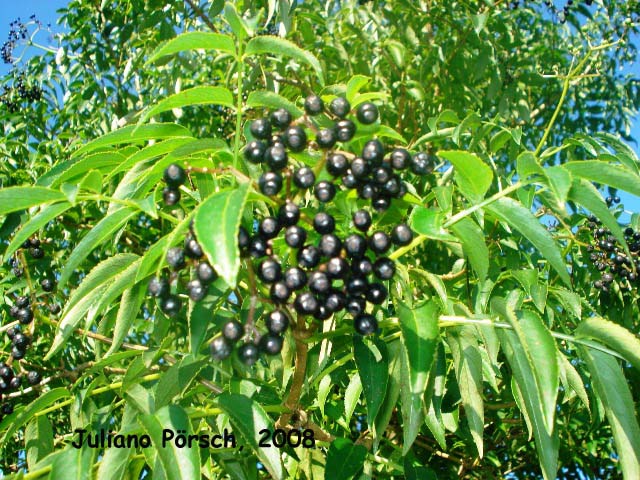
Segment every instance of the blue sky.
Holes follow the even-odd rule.
[[[44,24],[51,23],[51,28],[54,33],[60,30],[56,24],[57,15],[56,10],[67,5],[68,0],[22,0],[18,1],[6,0],[2,0],[2,8],[0,11],[0,43],[4,42],[8,35],[9,29],[9,23],[19,17],[23,20],[27,20],[32,14],[36,14],[39,20]],[[627,210],[631,210],[636,212],[640,212],[640,199],[627,194],[624,192],[619,192]],[[640,117],[637,117],[632,129],[632,134],[633,138],[640,142]],[[636,61],[627,71],[634,74],[635,76],[640,77],[640,62]],[[46,32],[42,32],[36,40],[40,43],[49,44]],[[7,66],[0,62],[0,75],[5,74],[8,70]],[[640,152],[640,146],[636,143],[631,145],[636,152]],[[627,221],[628,217],[621,219]],[[640,40],[635,42],[640,45]]]

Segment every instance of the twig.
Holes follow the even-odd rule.
[[[204,12],[200,7],[191,0],[185,0],[191,7],[194,11],[210,29],[216,32],[218,31],[215,25],[211,20]]]

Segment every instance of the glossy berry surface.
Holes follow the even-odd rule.
[[[238,352],[238,357],[242,363],[249,366],[254,364],[258,360],[259,354],[259,349],[255,344],[251,343],[246,343],[239,347]]]
[[[186,263],[184,250],[180,247],[172,247],[167,251],[166,258],[166,262],[171,268],[175,270],[179,270],[185,267]]]
[[[331,101],[329,105],[329,111],[337,117],[342,118],[346,117],[351,110],[351,106],[347,99],[343,97],[337,97]]]
[[[222,330],[223,337],[230,342],[235,342],[239,340],[243,337],[244,333],[244,328],[241,323],[235,320],[231,320],[224,324]]]
[[[375,122],[378,118],[379,114],[378,109],[375,104],[369,102],[365,102],[360,105],[357,110],[357,118],[359,122],[365,125],[371,124]]]
[[[307,114],[313,116],[318,115],[323,112],[324,108],[324,103],[322,99],[317,95],[313,94],[306,97],[304,104],[304,109]]]
[[[259,347],[260,351],[268,355],[276,355],[280,353],[282,349],[283,345],[283,340],[281,336],[271,334],[267,334],[262,336],[259,343]]]
[[[259,187],[261,192],[265,195],[270,196],[274,196],[278,194],[282,188],[282,176],[275,172],[266,172],[259,178]]]
[[[274,310],[267,315],[265,322],[267,328],[270,333],[277,335],[284,333],[287,329],[289,325],[289,320],[286,314],[281,310]]]
[[[287,228],[285,234],[285,241],[287,245],[293,248],[299,248],[303,246],[306,241],[307,237],[307,233],[305,229],[297,225],[294,225]]]
[[[171,164],[165,169],[163,174],[163,178],[167,185],[176,189],[180,186],[184,184],[186,180],[186,173],[184,169],[180,166],[176,164]]]
[[[253,136],[257,139],[267,140],[271,137],[272,129],[271,124],[269,120],[265,118],[261,118],[255,120],[251,122],[250,127],[250,131]]]
[[[354,320],[354,327],[357,333],[364,336],[373,334],[377,331],[378,327],[378,323],[376,319],[372,315],[366,314],[359,314]]]
[[[211,355],[213,359],[218,361],[226,359],[230,356],[232,351],[232,347],[229,343],[224,337],[220,336],[213,339],[209,346]]]
[[[315,175],[312,169],[308,167],[302,167],[294,172],[293,181],[296,186],[301,189],[307,189],[313,186],[315,182]]]

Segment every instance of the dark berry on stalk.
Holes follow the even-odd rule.
[[[227,341],[224,337],[220,336],[213,339],[210,344],[210,353],[213,359],[219,361],[223,360],[229,357],[232,351],[232,347]]]
[[[31,247],[31,242],[29,238],[22,243],[21,248],[27,249]]]
[[[307,96],[304,103],[304,109],[307,114],[313,116],[317,115],[323,112],[324,106],[324,102],[318,95],[312,94]]]
[[[388,296],[388,292],[386,288],[383,284],[375,282],[369,285],[368,289],[365,293],[366,300],[371,303],[378,305],[384,302]]]
[[[326,298],[324,304],[327,309],[333,313],[337,312],[345,308],[346,302],[346,297],[343,292],[336,290],[329,293]]]
[[[283,340],[281,336],[270,334],[265,334],[260,338],[259,345],[259,350],[268,355],[276,355],[280,353],[282,349],[283,345]]]
[[[342,242],[338,236],[334,234],[326,234],[321,237],[318,246],[323,257],[334,257],[339,255],[342,247]]]
[[[29,384],[33,386],[38,385],[41,381],[41,376],[39,372],[35,371],[29,371],[27,374],[27,380]]]
[[[244,249],[248,248],[250,243],[250,238],[249,234],[246,229],[242,226],[239,227],[238,237],[237,237],[239,249],[243,250]]]
[[[624,230],[624,234],[629,237],[633,235],[634,231],[633,228],[629,227],[628,227]]]
[[[398,176],[393,176],[383,184],[383,192],[390,196],[398,198],[398,197],[402,190],[402,182]],[[405,194],[403,192],[402,196]]]
[[[180,247],[171,247],[167,252],[166,257],[166,261],[169,266],[175,270],[179,270],[185,267],[186,263],[184,250]]]
[[[347,312],[353,316],[359,315],[365,311],[366,303],[366,299],[360,296],[347,296],[346,307]]]
[[[375,104],[369,102],[365,102],[360,105],[357,110],[357,118],[359,122],[366,125],[374,123],[378,118],[378,110]]]
[[[250,255],[255,258],[259,258],[265,256],[268,248],[267,241],[258,235],[254,235],[250,240],[249,251]]]
[[[0,377],[6,381],[10,381],[9,380],[14,377],[14,373],[11,367],[7,365],[3,364],[0,368]]]
[[[268,148],[265,153],[264,158],[267,164],[271,169],[275,171],[279,171],[283,169],[287,166],[288,162],[288,156],[283,144],[277,144],[273,146]]]
[[[250,127],[250,131],[253,137],[260,139],[267,140],[271,137],[272,129],[271,124],[268,119],[264,118],[260,118],[255,120],[251,122]]]
[[[307,236],[306,230],[298,225],[292,225],[286,229],[285,234],[285,241],[288,246],[292,248],[299,248],[303,246],[306,240]]]
[[[380,231],[375,231],[369,239],[369,244],[370,248],[374,253],[379,254],[386,253],[384,252],[388,251],[391,245],[391,240],[389,236],[384,232]]]
[[[347,142],[351,140],[354,136],[356,131],[356,126],[352,121],[347,119],[343,119],[336,122],[335,127],[338,141],[343,142]]]
[[[280,207],[278,211],[278,219],[281,225],[286,227],[297,224],[300,218],[300,211],[298,206],[292,202],[288,201]]]
[[[170,286],[169,288],[169,283],[166,278],[160,277],[162,278],[154,277],[150,281],[148,285],[148,293],[153,297],[162,297],[166,296],[169,292]]]
[[[303,189],[307,189],[311,187],[315,182],[315,175],[312,169],[308,167],[303,167],[298,169],[294,172],[293,181],[295,185],[299,188]]]
[[[9,388],[15,390],[19,389],[21,387],[22,383],[22,376],[17,376],[13,378],[12,378],[9,383]]]
[[[278,128],[283,129],[287,127],[292,121],[292,117],[290,113],[285,109],[282,108],[277,110],[272,113],[270,119],[272,124]]]
[[[307,137],[303,127],[297,126],[292,126],[286,129],[284,133],[284,139],[285,143],[291,151],[296,152],[301,152],[306,148],[307,144]]]
[[[22,277],[23,273],[24,275],[24,270],[20,267],[14,267],[12,270],[13,274],[17,277]]]
[[[163,199],[163,203],[168,206],[172,206],[177,204],[181,198],[181,194],[179,190],[171,188],[172,187],[164,186],[162,193]]]
[[[381,166],[374,169],[373,174],[373,180],[376,184],[381,185],[385,185],[387,181],[391,179],[391,172],[386,166]]]
[[[257,164],[261,163],[263,160],[267,149],[267,145],[264,141],[258,140],[251,140],[246,146],[244,150],[244,156],[246,160],[252,163]]]
[[[230,342],[235,342],[242,338],[244,334],[244,328],[241,323],[235,320],[230,320],[223,325],[222,332],[223,337]]]
[[[9,328],[6,332],[7,335],[9,339],[13,340],[15,336],[21,332],[19,325],[15,325],[10,327]]]
[[[318,212],[315,216],[313,222],[314,228],[318,233],[323,234],[327,234],[332,233],[335,229],[335,221],[334,217],[329,214],[325,212]]]
[[[41,242],[38,238],[34,237],[29,240],[30,244],[30,246],[36,248],[41,246]]]
[[[164,171],[163,178],[169,187],[176,189],[180,186],[184,184],[186,180],[186,173],[183,168],[176,164],[170,164]]]
[[[22,308],[26,307],[30,304],[30,300],[28,296],[20,296],[16,298],[15,304],[18,308]]]
[[[614,278],[612,274],[610,273],[606,273],[602,275],[602,279],[603,283],[610,283],[612,282]]]
[[[260,223],[258,228],[258,232],[261,237],[267,240],[271,239],[276,237],[279,232],[281,228],[279,221],[273,217],[265,217]]]
[[[372,201],[372,207],[377,211],[384,211],[388,209],[390,205],[391,201],[390,198],[384,195],[377,195]]]
[[[343,279],[347,274],[349,270],[349,266],[347,261],[341,257],[336,256],[332,258],[327,262],[326,267],[326,272],[330,279]]]
[[[308,292],[304,292],[296,297],[294,303],[294,307],[297,313],[301,315],[314,315],[320,305],[317,299],[312,293]]]
[[[21,349],[25,349],[29,344],[30,340],[27,336],[22,333],[16,333],[13,338],[12,340],[12,344],[17,347]]]
[[[316,184],[314,191],[315,196],[320,202],[325,203],[330,202],[334,198],[336,194],[336,190],[335,186],[331,183],[327,181],[321,181]]]
[[[2,405],[1,412],[4,415],[9,415],[13,413],[13,406],[9,403],[5,403]]]
[[[180,298],[176,295],[171,294],[161,298],[159,304],[161,311],[166,315],[170,317],[178,314],[182,306],[182,302]]]
[[[384,148],[381,142],[377,139],[374,139],[366,142],[362,151],[362,157],[366,162],[375,167],[379,166],[382,164],[384,157]]]
[[[378,193],[378,188],[371,182],[366,182],[361,184],[357,188],[358,196],[359,198],[369,200],[375,197]]]
[[[403,223],[395,226],[392,231],[391,237],[394,244],[398,246],[404,246],[408,245],[412,242],[413,238],[413,233],[411,229],[407,225]]]
[[[357,316],[354,320],[354,327],[357,333],[363,336],[371,335],[377,331],[378,327],[378,323],[374,316],[367,314],[362,314]]]
[[[26,352],[22,349],[16,348],[18,347],[13,346],[11,351],[11,355],[15,360],[19,360],[23,358],[24,358]]]
[[[363,258],[365,254],[367,249],[367,242],[365,238],[360,235],[356,234],[351,234],[347,236],[344,242],[344,247],[347,254],[350,258],[358,259]]]
[[[49,309],[50,313],[54,315],[58,314],[61,310],[61,309],[60,305],[56,304],[51,304],[49,307]]]
[[[315,319],[322,321],[324,321],[328,319],[332,316],[333,312],[323,304],[319,304],[317,311],[313,315]]]
[[[289,319],[285,313],[281,310],[274,310],[268,314],[265,323],[268,331],[271,333],[276,335],[281,334],[286,331],[289,325]]]
[[[379,279],[384,280],[388,280],[392,278],[395,273],[395,263],[391,259],[384,257],[380,257],[374,264],[373,269],[374,273]]]
[[[310,290],[314,293],[319,294],[323,294],[328,292],[331,286],[331,283],[327,275],[323,272],[316,271],[311,274],[308,282]]]
[[[371,167],[367,161],[359,157],[357,157],[352,160],[350,167],[351,172],[353,176],[357,179],[362,179],[366,177],[371,171]]]
[[[298,267],[291,267],[285,271],[284,276],[284,281],[288,288],[294,291],[298,290],[302,288],[306,285],[307,281],[307,277],[305,271]]]
[[[432,161],[432,157],[426,153],[421,152],[414,155],[411,160],[410,165],[411,170],[414,174],[421,175],[425,175],[431,173],[433,169]]]
[[[271,258],[268,258],[260,263],[258,270],[258,275],[261,280],[265,283],[270,284],[275,282],[281,279],[282,275],[280,263]]]
[[[258,359],[259,355],[259,350],[257,346],[253,343],[247,342],[240,346],[238,350],[238,356],[241,362],[248,366],[255,364]]]
[[[316,142],[319,147],[323,149],[328,149],[333,147],[337,141],[337,134],[335,129],[331,128],[326,128],[319,131],[316,136]]]
[[[343,154],[337,153],[332,153],[327,157],[326,164],[326,168],[328,173],[335,177],[342,175],[348,171],[349,167],[349,163],[347,159]]]
[[[28,307],[26,307],[18,310],[17,314],[17,318],[20,324],[29,324],[33,319],[34,318],[32,310]]]
[[[208,292],[208,285],[203,284],[199,279],[192,279],[187,284],[187,288],[189,297],[192,301],[197,302],[201,301],[205,297]]]
[[[282,177],[279,173],[273,172],[264,172],[259,179],[259,187],[261,192],[265,195],[270,196],[274,196],[278,194],[282,188]]]
[[[185,239],[184,250],[185,255],[190,258],[194,259],[198,259],[202,257],[204,253],[201,246],[193,236],[187,235]]]
[[[351,109],[350,104],[346,98],[342,97],[337,97],[332,100],[329,106],[329,109],[332,114],[340,118],[344,118],[348,114]]]
[[[359,275],[365,277],[369,275],[373,270],[373,265],[367,257],[358,260],[354,260],[351,265],[351,269],[354,275]]]
[[[347,188],[351,189],[356,187],[358,184],[358,179],[349,171],[348,173],[343,176],[341,180],[343,185]]]
[[[368,211],[364,210],[358,210],[353,214],[352,219],[354,225],[359,231],[365,232],[369,229],[372,223],[371,217]]]
[[[278,304],[286,303],[291,295],[291,291],[283,281],[277,281],[271,285],[270,292],[270,297],[272,301]]]
[[[411,156],[407,150],[402,148],[395,148],[391,153],[389,159],[391,167],[396,170],[403,170],[408,167],[411,161]]]
[[[621,202],[621,200],[619,196],[614,196],[613,201],[613,202],[617,204]]]
[[[204,284],[209,284],[215,281],[218,277],[217,273],[214,269],[209,263],[205,261],[201,261],[198,265],[196,269],[196,274],[198,279]]]
[[[35,247],[34,247],[29,250],[29,252],[31,257],[35,259],[40,259],[44,257],[44,252],[41,248]]]
[[[365,277],[352,276],[346,283],[346,290],[349,295],[361,295],[365,293],[368,288],[368,283]]]
[[[297,256],[298,265],[303,268],[313,268],[317,266],[320,260],[321,255],[319,249],[312,245],[307,245],[298,251]]]

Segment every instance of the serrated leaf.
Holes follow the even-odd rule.
[[[0,215],[5,215],[9,213],[23,210],[38,205],[67,200],[65,196],[62,192],[43,187],[29,186],[23,187],[10,187],[0,189]]]
[[[260,405],[244,395],[236,394],[224,393],[218,396],[218,404],[229,416],[235,431],[239,432],[250,446],[273,478],[278,479],[283,479],[283,470],[280,456],[279,449],[273,446],[269,447],[262,447],[258,446],[259,432],[264,429],[273,430],[273,425],[271,420]]]
[[[139,420],[145,431],[151,438],[162,468],[167,478],[174,480],[191,480],[200,477],[200,456],[198,447],[190,448],[178,448],[175,443],[170,441],[163,445],[163,430],[168,429],[174,431],[185,430],[187,436],[193,433],[188,416],[182,407],[175,405],[170,405],[158,410],[154,415],[140,415]]]
[[[362,75],[354,75],[348,80],[346,88],[346,98],[351,104],[355,99],[356,95],[360,92],[360,90],[366,86],[371,80],[369,77]]]
[[[225,106],[232,109],[235,108],[233,101],[233,95],[227,88],[216,86],[200,86],[188,89],[172,95],[147,108],[143,111],[138,123],[140,125],[153,116],[166,111],[187,106],[198,105],[210,105],[212,104]]]
[[[166,55],[171,55],[180,52],[195,50],[214,50],[223,52],[235,56],[236,50],[233,38],[228,35],[216,33],[192,31],[183,33],[159,46],[151,55],[145,64],[147,65]]]
[[[517,230],[536,247],[549,263],[557,272],[566,285],[571,286],[571,280],[568,274],[562,253],[551,235],[534,215],[517,201],[508,197],[502,197],[484,208],[494,216]]]
[[[303,111],[298,108],[294,103],[278,94],[277,93],[264,90],[258,90],[250,93],[247,99],[246,104],[247,108],[265,107],[273,109],[283,108],[289,111],[295,119],[303,115]]]
[[[358,370],[364,393],[365,400],[367,407],[367,418],[368,424],[371,430],[375,430],[375,420],[379,410],[384,400],[388,381],[388,358],[386,344],[378,339],[374,339],[369,343],[365,343],[360,337],[355,336],[353,340],[354,348],[354,357]]]
[[[85,443],[82,448],[78,449],[69,445],[57,456],[51,465],[51,469],[49,478],[55,479],[60,478],[67,480],[85,480],[93,477],[93,465],[97,453],[97,449],[88,447]]]
[[[344,402],[345,416],[344,418],[349,422],[352,417],[362,392],[362,384],[358,373],[355,373],[351,378],[345,390]],[[331,378],[328,375],[324,378]]]
[[[324,77],[321,65],[317,58],[311,52],[302,49],[292,42],[283,38],[269,35],[253,37],[248,43],[245,52],[248,55],[266,54],[273,55],[283,55],[305,63],[311,66],[315,72],[319,80],[320,85],[324,86]]]
[[[490,187],[493,179],[493,173],[490,167],[474,154],[464,151],[440,151],[437,155],[451,162],[454,167],[455,178],[461,192],[472,202],[478,202],[482,200]]]
[[[448,233],[443,227],[444,213],[436,209],[417,206],[419,207],[414,208],[409,220],[410,225],[413,231],[435,240],[446,241],[459,241],[456,237]]]
[[[84,174],[93,170],[97,170],[103,173],[107,173],[111,171],[121,164],[125,162],[126,158],[122,153],[110,151],[112,152],[104,152],[92,153],[82,158],[70,160],[68,168],[56,175],[47,179],[47,185],[53,188],[57,187],[63,183],[70,183],[77,182]],[[41,178],[38,184],[43,184]]]
[[[233,32],[241,41],[248,37],[253,35],[253,32],[247,23],[242,18],[238,13],[233,3],[227,2],[224,7],[224,14],[225,18],[229,24]]]
[[[604,319],[600,317],[589,317],[582,321],[578,326],[575,332],[576,338],[582,338],[593,339],[611,348],[620,354],[640,372],[640,340],[630,331],[618,324]]]
[[[450,227],[461,243],[464,252],[467,256],[471,265],[482,282],[487,276],[489,266],[489,251],[486,244],[483,230],[470,218],[463,218]]]
[[[630,391],[628,383],[616,359],[609,355],[594,349],[590,349],[579,346],[580,357],[586,362],[591,378],[594,389],[604,408],[606,416],[610,424],[624,478],[628,480],[634,480],[640,477],[640,431],[634,401]]]
[[[113,342],[104,356],[112,355],[119,349],[128,333],[131,326],[134,322],[145,298],[146,290],[146,285],[138,283],[124,292],[118,310],[113,335]]]
[[[574,392],[587,408],[590,412],[590,403],[588,395],[585,388],[584,383],[579,373],[563,353],[558,352],[558,361],[561,377],[566,390],[568,388]]]
[[[566,202],[568,193],[571,187],[572,179],[571,174],[560,165],[556,166],[552,166],[544,170],[547,177],[549,186],[559,204],[563,206]]]
[[[184,393],[200,371],[205,365],[206,359],[195,360],[193,356],[189,355],[180,360],[163,373],[156,388],[155,401],[156,409],[169,404],[176,396]]]
[[[213,194],[199,206],[195,215],[194,228],[198,239],[209,261],[216,271],[231,288],[235,288],[240,261],[237,238],[241,217],[249,190],[249,183],[243,183],[233,190],[226,190]]]
[[[540,165],[538,160],[532,152],[522,152],[517,158],[517,172],[521,180],[526,180],[529,176],[533,175],[537,175],[544,176],[545,171]]]
[[[611,186],[617,189],[626,191],[636,196],[640,196],[640,179],[636,173],[621,166],[598,160],[586,160],[582,161],[567,162],[563,165],[566,170],[570,172],[573,176],[583,178],[590,181]]]
[[[363,466],[367,453],[367,449],[361,445],[354,445],[352,441],[346,438],[336,438],[331,444],[327,453],[327,456],[324,479],[329,480],[346,480],[352,478]]]
[[[27,465],[31,468],[39,461],[48,455],[54,449],[53,442],[53,432],[51,424],[47,416],[41,415],[31,420],[25,429],[24,440],[27,461]]]

